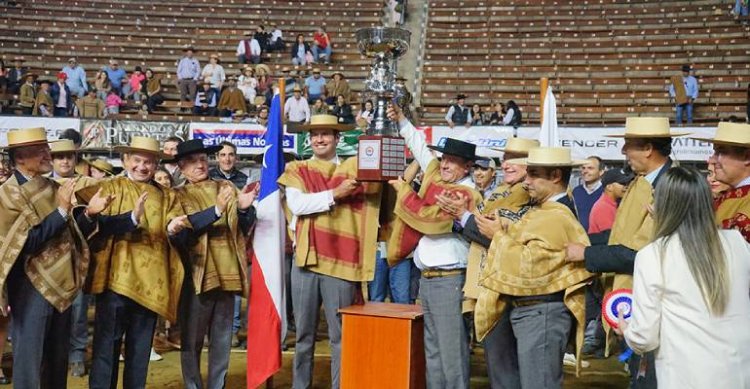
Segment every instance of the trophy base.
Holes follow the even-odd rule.
[[[406,165],[405,150],[405,143],[403,138],[391,136],[374,136],[364,135],[359,137],[358,154],[357,153],[358,163],[357,181],[386,181],[396,179],[403,176]]]

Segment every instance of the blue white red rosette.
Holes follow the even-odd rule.
[[[621,310],[626,321],[630,318],[632,311],[632,289],[618,289],[610,292],[604,296],[602,307],[602,315],[604,320],[613,328],[618,328],[618,315]]]

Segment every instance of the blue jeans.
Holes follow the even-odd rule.
[[[692,124],[693,120],[693,103],[682,104],[682,105],[678,104],[676,107],[676,124],[682,124],[682,120],[683,110],[687,111],[686,112],[687,120],[687,124]]]
[[[237,334],[240,329],[242,325],[241,314],[241,296],[235,294],[234,299],[234,304],[232,326],[232,334]]]
[[[311,51],[313,55],[313,58],[315,62],[319,62],[320,53],[321,54],[325,54],[325,60],[326,62],[330,62],[332,53],[331,45],[329,44],[325,49],[321,49],[316,45],[312,45]]]
[[[739,16],[748,16],[748,8],[750,8],[746,5],[742,6],[742,0],[736,0],[734,9],[734,13]]]
[[[374,279],[368,285],[369,297],[371,301],[384,302],[390,291],[391,302],[402,304],[410,304],[412,300],[410,290],[412,274],[412,269],[415,268],[413,261],[407,259],[400,262],[393,267],[389,267],[386,258],[377,258]]]

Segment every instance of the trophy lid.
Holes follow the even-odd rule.
[[[372,28],[367,28],[359,29],[356,33],[356,37],[361,54],[369,57],[373,57],[381,55],[389,55],[395,58],[402,56],[409,48],[410,44],[411,31],[399,28],[377,27]]]

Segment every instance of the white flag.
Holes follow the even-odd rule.
[[[556,147],[560,146],[556,109],[556,100],[551,87],[548,86],[543,108],[543,120],[541,125],[540,142],[542,147]]]

